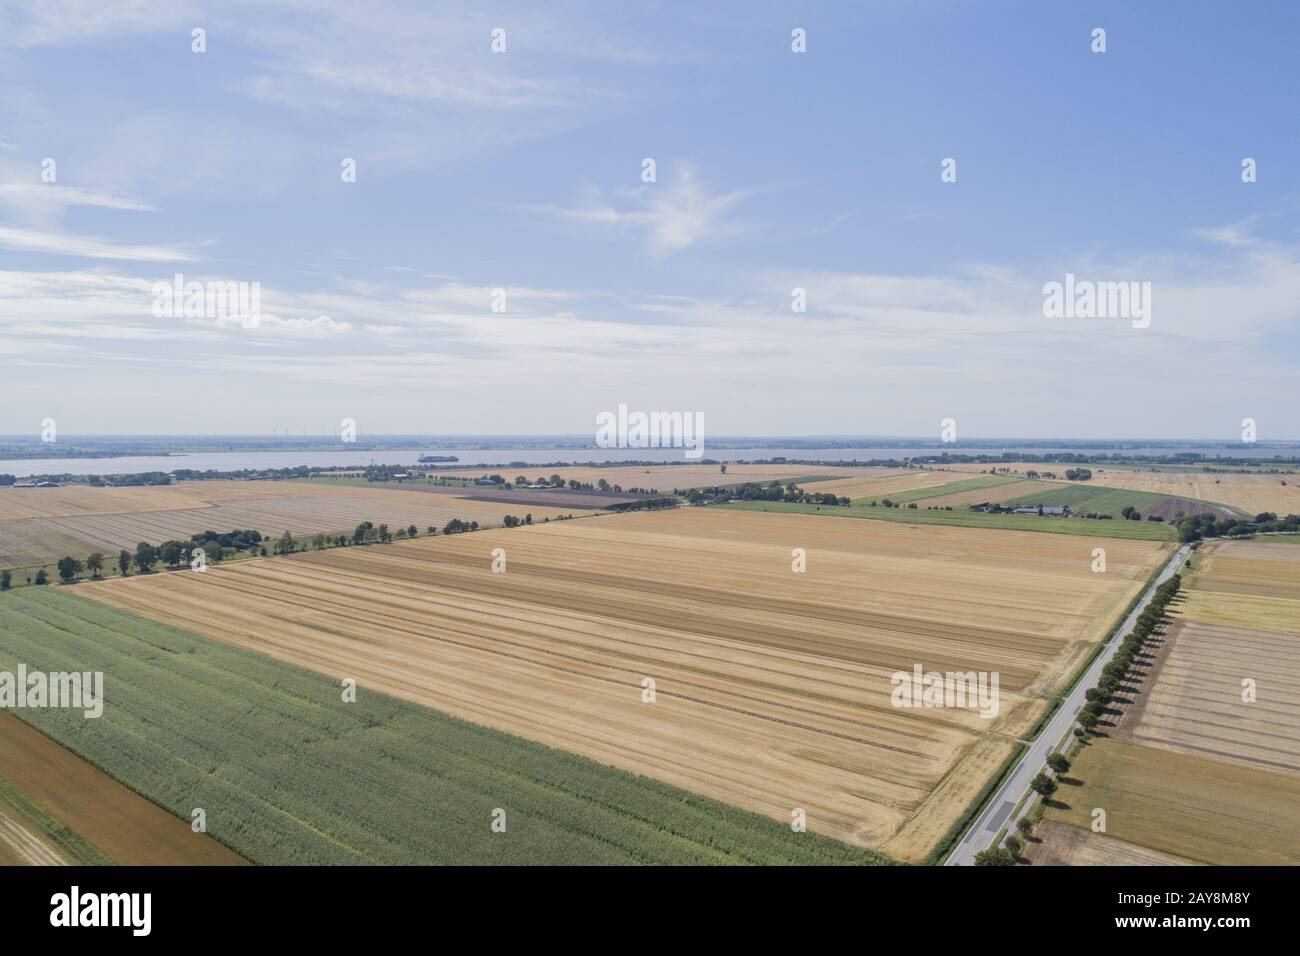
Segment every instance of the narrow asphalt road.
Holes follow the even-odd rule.
[[[1071,729],[1086,700],[1084,692],[1097,684],[1103,669],[1116,653],[1123,639],[1134,627],[1137,619],[1153,598],[1156,588],[1180,570],[1192,551],[1189,543],[1181,547],[1170,560],[1082,678],[987,804],[944,863],[945,866],[974,865],[976,853],[989,847],[999,830],[1016,822],[1011,813],[1029,791],[1030,783],[1044,767],[1047,758]],[[1027,812],[1029,806],[1027,802],[1021,813]]]

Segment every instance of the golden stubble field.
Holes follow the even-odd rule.
[[[414,495],[402,490],[295,482],[204,481],[143,488],[94,488],[86,486],[25,489],[0,488],[0,519],[0,568],[29,566],[54,561],[66,554],[81,558],[96,549],[112,555],[120,548],[132,549],[140,540],[156,544],[168,539],[187,540],[194,532],[253,529],[273,538],[287,530],[296,535],[349,531],[364,520],[388,524],[393,530],[415,524],[422,535],[430,525],[440,528],[453,517],[491,527],[501,524],[505,515],[531,512],[536,520],[571,513],[565,509],[473,500],[451,495]]]
[[[796,807],[806,810],[809,828],[913,861],[926,856],[1013,747],[1009,734],[1027,729],[1049,693],[1110,624],[1168,549],[1159,543],[696,508],[659,513],[637,513],[264,560],[220,568],[78,585],[80,594],[220,640],[269,654],[454,714],[788,821]],[[992,721],[964,709],[895,709],[889,676],[919,663],[927,670],[998,671],[1002,713]],[[1091,549],[1108,548],[1109,574],[1091,573]],[[793,548],[806,549],[807,572],[791,571]],[[496,548],[504,549],[506,572],[490,570]],[[654,681],[655,701],[644,700],[647,679]]]
[[[1168,648],[1142,692],[1138,720],[1128,732],[1138,742],[1264,768],[1300,774],[1300,544],[1266,539],[1255,541],[1219,540],[1202,544],[1193,561],[1193,571],[1186,576],[1186,601],[1167,632]],[[1254,694],[1243,694],[1248,680]]]
[[[1094,808],[1105,809],[1107,836],[1193,861],[1217,865],[1294,865],[1300,862],[1300,775],[1229,764],[1219,760],[1118,739],[1097,739],[1081,751],[1067,776],[1082,780],[1082,785],[1062,787],[1057,794],[1058,805],[1047,809],[1047,819],[1086,829],[1092,826]]]

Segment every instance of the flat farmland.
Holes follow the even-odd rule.
[[[1136,724],[1124,726],[1130,739],[1156,746],[1300,774],[1300,636],[1251,629],[1178,621],[1169,628],[1166,640],[1171,644],[1157,671],[1139,696]],[[1242,683],[1246,678],[1257,682],[1257,699],[1251,702],[1242,701]]]
[[[1124,471],[1111,469],[1099,472],[1094,468],[1094,477],[1088,484],[1194,499],[1227,505],[1251,516],[1268,510],[1281,516],[1300,513],[1300,475],[1271,475],[1247,473],[1197,474],[1193,473]]]
[[[1300,862],[1300,775],[1259,769],[1122,740],[1096,738],[1076,757],[1068,776],[1082,783],[1062,787],[1054,798],[1067,806],[1048,806],[1046,819],[1090,829],[1094,807],[1106,810],[1106,835],[1126,842],[1195,861],[1219,865],[1294,865]]]
[[[1000,531],[1047,533],[1075,536],[1154,541],[1172,541],[1176,536],[1173,526],[1167,523],[1118,520],[1093,520],[1080,517],[1051,517],[1034,514],[1023,515],[976,512],[961,508],[950,511],[923,508],[871,506],[858,502],[850,507],[753,500],[710,506],[718,510],[740,510],[773,513],[837,516],[886,522],[936,526],[951,526]]]
[[[1171,621],[1139,679],[1130,685],[1129,702],[1111,736],[1084,747],[1069,774],[1083,785],[1063,787],[1058,795],[1069,808],[1049,808],[1048,817],[1087,828],[1094,806],[1107,810],[1108,835],[1142,846],[1212,864],[1300,864],[1300,672],[1300,547],[1283,539],[1203,542],[1184,577],[1186,600],[1171,604]],[[1254,699],[1243,700],[1244,682],[1253,682]]]
[[[558,474],[566,481],[573,480],[594,485],[603,479],[626,490],[634,487],[669,493],[675,488],[684,489],[750,482],[786,481],[797,478],[832,476],[845,477],[860,473],[891,470],[790,464],[755,465],[751,464],[728,464],[725,475],[719,465],[680,464],[676,465],[611,466],[607,467],[579,466],[548,467],[529,465],[518,468],[495,466],[487,468],[460,468],[436,471],[437,476],[477,477],[497,473],[509,482],[521,474],[530,481]]]
[[[947,481],[939,484],[923,486],[913,491],[902,492],[896,499],[904,502],[917,501],[927,506],[949,504],[952,499],[970,495],[975,503],[990,500],[989,495],[996,495],[1002,490],[999,486],[1011,484],[1021,484],[1022,480],[1004,476],[978,475],[972,477],[952,479],[951,475]]]
[[[1106,540],[1110,574],[1091,574],[1090,539],[697,508],[614,516],[286,557],[194,573],[162,574],[78,585],[75,591],[121,609],[374,689],[788,822],[795,808],[806,810],[809,829],[906,859],[924,858],[1013,746],[1006,734],[1023,731],[1044,706],[1041,697],[1061,683],[1168,551],[1162,544]],[[927,670],[998,671],[1002,711],[995,721],[958,709],[903,710],[891,707],[889,675],[919,663]],[[808,571],[791,572],[791,549],[805,548]],[[507,572],[491,572],[492,549],[506,549]],[[647,678],[654,682],[654,702],[643,700]]]
[[[439,528],[454,517],[488,526],[501,524],[505,515],[531,512],[536,520],[570,514],[573,510],[468,499],[452,495],[413,495],[401,490],[348,486],[332,487],[296,482],[197,482],[146,489],[66,489],[104,492],[140,491],[128,500],[129,509],[120,512],[88,511],[0,520],[0,567],[24,567],[50,562],[66,554],[82,556],[94,550],[112,552],[146,540],[155,544],[171,538],[186,540],[193,534],[207,530],[255,529],[268,536],[279,536],[285,529],[296,535],[349,531],[364,520],[387,524],[393,529],[415,524],[422,534],[429,525]],[[83,501],[87,508],[109,507],[117,497],[92,496],[94,503]],[[143,510],[144,496],[153,496],[154,510]],[[58,492],[65,489],[19,489]]]
[[[1204,544],[1198,553],[1198,569],[1187,581],[1188,590],[1184,616],[1186,620],[1205,624],[1275,632],[1280,635],[1300,636],[1300,545],[1283,539],[1263,538],[1255,541],[1221,540]]]
[[[915,469],[889,468],[861,469],[858,474],[818,482],[808,486],[808,490],[846,496],[856,501],[880,498],[937,487],[953,481],[955,477],[944,472]]]
[[[0,520],[40,517],[127,513],[204,507],[219,501],[264,499],[283,496],[283,483],[238,481],[177,482],[169,485],[120,487],[115,488],[72,485],[50,488],[21,488],[0,485]]]
[[[363,688],[346,702],[336,680],[84,599],[75,587],[43,587],[0,593],[0,666],[11,671],[20,660],[36,671],[91,670],[105,673],[103,714],[92,721],[70,708],[32,708],[22,713],[37,728],[3,755],[19,765],[0,765],[30,787],[32,799],[0,780],[0,861],[50,860],[66,855],[103,862],[103,854],[53,821],[34,797],[126,862],[183,862],[218,840],[248,860],[265,864],[876,864],[888,861],[876,854],[667,786]],[[191,832],[188,822],[194,807],[205,808],[209,838]],[[205,862],[238,860],[219,846]]]
[[[1251,516],[1268,510],[1281,516],[1300,513],[1300,474],[1267,474],[1247,472],[1226,472],[1215,473],[1128,469],[1102,466],[1018,461],[996,464],[998,468],[1008,468],[1013,475],[1024,475],[1027,471],[1050,472],[1062,477],[1066,468],[1088,467],[1094,475],[1086,484],[1091,487],[1117,488],[1226,505]],[[944,466],[953,470],[974,473],[986,472],[995,465],[967,463]]]
[[[1033,489],[1011,496],[1002,496],[994,499],[1003,504],[1017,506],[1067,506],[1075,513],[1109,514],[1118,519],[1126,507],[1135,508],[1144,518],[1153,515],[1171,521],[1181,515],[1211,514],[1217,517],[1229,517],[1234,513],[1226,506],[1212,504],[1208,502],[1117,487],[1109,487],[1088,482],[1056,482],[1039,480],[1031,482]]]
[[[1134,708],[1123,724],[1127,736],[1142,743],[1300,775],[1300,547],[1266,539],[1259,541],[1220,540],[1203,544],[1185,578],[1188,598],[1170,627]],[[1243,700],[1243,681],[1254,681],[1254,700]]]

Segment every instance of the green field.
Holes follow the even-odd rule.
[[[723,505],[710,506],[744,510],[810,514],[892,521],[905,523],[949,525],[1007,530],[1048,532],[1144,540],[1175,540],[1176,532],[1171,524],[1163,522],[1112,520],[1107,521],[1078,518],[1060,518],[1031,515],[992,514],[965,510],[948,511],[916,509],[855,506],[851,507],[823,506],[778,502],[733,502]]]
[[[1158,506],[1168,497],[1154,493],[1115,488],[1093,487],[1083,484],[1064,484],[1048,489],[1040,489],[1032,493],[1008,499],[998,499],[1001,504],[1012,506],[1053,506],[1068,505],[1072,510],[1119,516],[1125,507],[1133,507],[1141,513]]]
[[[143,619],[79,597],[72,588],[50,586],[0,594],[0,670],[16,672],[20,661],[31,671],[103,671],[105,711],[97,720],[68,709],[24,709],[15,714],[112,776],[187,821],[195,807],[205,808],[208,833],[254,862],[269,864],[878,864],[890,862],[876,854],[810,833],[795,833],[783,823],[361,688],[354,703],[343,703],[338,682],[319,674]],[[494,809],[505,810],[506,832],[491,831]]]

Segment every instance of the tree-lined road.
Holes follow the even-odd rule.
[[[1047,758],[1071,729],[1086,701],[1085,692],[1099,682],[1102,671],[1116,653],[1124,638],[1135,626],[1137,619],[1150,603],[1158,587],[1180,570],[1191,552],[1191,544],[1184,544],[1173,556],[1076,685],[1072,691],[1019,761],[946,860],[944,866],[974,865],[977,853],[989,847],[999,831],[1015,824],[1017,819],[1029,810],[1031,804],[1028,800],[1013,818],[1013,811],[1029,792],[1030,784],[1038,773],[1044,770]]]

